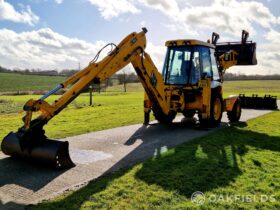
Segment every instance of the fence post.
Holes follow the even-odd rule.
[[[125,71],[123,75],[124,88],[124,92],[126,92],[126,78]]]
[[[93,86],[91,85],[90,84],[89,89],[90,93],[89,91],[90,95],[90,100],[89,105],[92,106],[92,98]]]

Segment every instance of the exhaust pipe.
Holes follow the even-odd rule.
[[[38,139],[37,143],[33,145],[29,145],[26,147],[22,147],[21,139],[15,132],[10,132],[3,140],[1,145],[1,149],[4,154],[14,157],[23,158],[32,161],[49,165],[58,169],[65,169],[70,168],[75,166],[70,157],[69,152],[69,144],[66,140],[65,142],[56,140],[47,139]]]

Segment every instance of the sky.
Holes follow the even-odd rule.
[[[220,41],[240,41],[242,28],[250,33],[249,39],[257,42],[257,52],[258,66],[238,66],[231,68],[228,72],[240,74],[280,74],[280,0],[259,0],[255,1],[249,0],[0,0],[0,65],[12,69],[45,69],[49,70],[76,69],[87,66],[99,49],[109,42],[119,43],[125,36],[134,31],[139,32],[143,26],[148,29],[146,50],[151,56],[156,66],[161,70],[166,50],[165,41],[175,39],[197,39],[205,41],[211,37],[212,31],[220,34]]]

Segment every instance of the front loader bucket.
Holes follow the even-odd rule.
[[[235,65],[255,65],[257,64],[256,53],[256,43],[250,42],[241,43],[237,42],[228,42],[224,43],[217,43],[216,48],[217,57],[223,54],[232,50],[236,51],[238,53],[237,58],[237,64]]]
[[[2,152],[7,155],[14,157],[23,158],[32,161],[41,163],[46,164],[59,169],[64,169],[73,167],[76,165],[72,161],[69,154],[69,144],[66,140],[66,142],[54,140],[47,139],[42,141],[37,140],[41,144],[26,147],[22,150],[20,143],[20,139],[16,133],[10,132],[3,140],[1,146]]]
[[[240,94],[239,97],[241,101],[241,107],[243,108],[260,109],[268,109],[275,110],[278,108],[277,103],[277,98],[276,96],[266,95],[264,97],[260,97],[256,94],[254,94],[251,96],[245,96],[245,94]]]

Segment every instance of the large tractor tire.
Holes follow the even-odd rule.
[[[220,94],[215,94],[214,92],[211,96],[211,101],[210,114],[210,118],[208,119],[202,119],[202,117],[203,116],[199,115],[200,124],[203,126],[208,127],[216,127],[220,124],[223,112],[223,102],[222,98]]]
[[[241,104],[240,99],[237,99],[234,104],[232,111],[228,111],[227,114],[228,118],[230,122],[238,122],[240,119],[242,110],[241,108]]]
[[[155,104],[152,108],[155,118],[155,119],[161,123],[165,124],[169,124],[172,123],[172,122],[176,116],[177,113],[175,112],[171,112],[167,115],[162,112],[161,108],[156,105]]]
[[[184,110],[183,113],[184,117],[187,118],[193,118],[196,112],[196,110]]]

